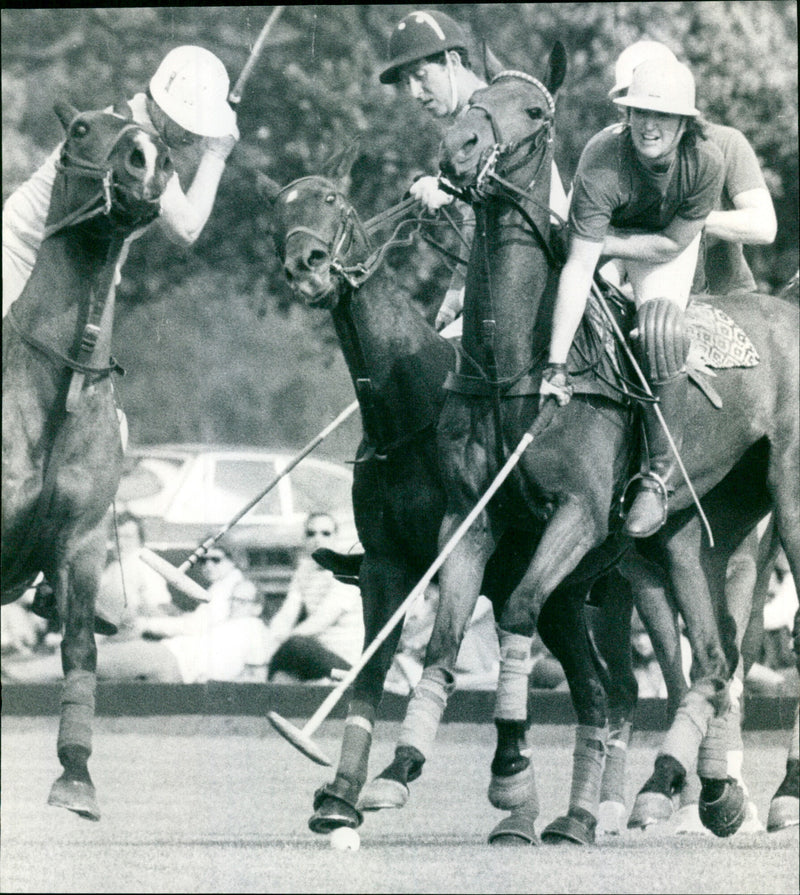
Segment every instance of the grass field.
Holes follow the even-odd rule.
[[[490,807],[485,794],[495,734],[492,725],[448,724],[441,726],[435,754],[431,756],[405,810],[369,815],[361,829],[361,849],[354,853],[338,853],[306,827],[314,790],[333,776],[330,770],[312,764],[279,737],[264,719],[219,716],[128,718],[97,718],[92,769],[104,816],[97,824],[46,805],[48,789],[60,770],[55,754],[56,717],[2,717],[2,807],[0,811],[0,892],[166,892],[485,893],[491,892],[572,893],[797,893],[800,889],[798,827],[775,834],[737,835],[728,840],[629,832],[589,848],[545,846],[513,849],[487,846],[486,835],[504,814]],[[567,807],[573,732],[568,726],[546,725],[531,729],[541,807],[539,830]],[[745,775],[762,819],[783,773],[788,731],[745,732]],[[639,734],[631,748],[628,806],[651,769],[660,733]],[[400,725],[385,722],[378,730],[370,771],[376,774],[390,758]],[[328,721],[315,737],[332,756],[337,756],[343,722]]]

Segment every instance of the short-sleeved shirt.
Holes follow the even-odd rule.
[[[724,163],[721,151],[710,141],[698,138],[691,146],[684,139],[679,146],[669,170],[662,174],[653,173],[639,161],[627,125],[617,125],[600,132],[589,141],[581,155],[574,181],[569,220],[570,232],[587,241],[599,242],[604,239],[610,227],[657,232],[664,230],[676,216],[689,221],[703,219],[715,208],[722,186]]]
[[[731,210],[735,208],[733,198],[740,193],[756,189],[768,189],[755,152],[745,136],[737,128],[705,122],[704,126],[707,136],[722,152],[725,167],[723,187],[715,210]],[[742,243],[719,240],[709,243],[704,236],[704,245],[700,256],[705,255],[704,264],[697,269],[692,292],[708,291],[717,294],[724,294],[735,291],[755,291],[757,287],[751,270],[745,258]]]

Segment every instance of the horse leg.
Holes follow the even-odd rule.
[[[631,623],[633,608],[633,592],[628,580],[615,569],[593,585],[593,594],[598,594],[599,607],[586,606],[585,611],[592,614],[591,629],[596,644],[608,670],[607,692],[609,723],[609,732],[606,757],[601,786],[597,831],[597,835],[618,835],[624,830],[626,766],[627,754],[632,734],[632,723],[638,696],[638,683],[632,669],[631,643]]]
[[[532,763],[519,746],[516,751],[507,747],[513,742],[513,725],[527,717],[527,675],[530,669],[530,643],[548,598],[606,533],[579,500],[567,500],[553,514],[540,541],[531,564],[506,604],[498,631],[501,645],[501,661],[494,717],[500,733],[507,729],[506,736],[500,737],[492,766],[492,785],[489,791],[515,791],[517,804],[504,803],[513,813],[492,830],[488,841],[497,842],[506,838],[509,832],[521,840],[525,831],[529,842],[536,842],[534,825],[538,812]],[[554,614],[544,613],[543,637],[549,637],[548,646],[561,662],[568,677],[573,701],[579,720],[573,764],[573,780],[568,817],[564,824],[551,825],[544,833],[552,834],[551,841],[566,839],[576,842],[593,842],[607,732],[605,696],[588,653],[586,633],[585,621],[575,606],[582,607],[584,588],[578,601],[574,596],[558,596],[550,602]]]
[[[101,818],[95,788],[88,770],[88,762],[92,749],[92,730],[95,702],[97,652],[93,633],[94,611],[94,596],[97,586],[101,559],[96,548],[90,545],[57,573],[57,596],[60,606],[66,606],[64,633],[61,647],[62,665],[65,677],[62,692],[57,751],[64,773],[53,783],[47,804],[68,809],[87,819],[97,821]]]
[[[383,692],[383,685],[400,637],[402,625],[398,625],[376,652],[356,679],[345,724],[340,756],[334,780],[316,791],[313,804],[314,812],[308,823],[313,832],[325,834],[340,826],[357,828],[364,821],[359,798],[367,779],[368,763],[377,708]],[[371,642],[377,632],[381,630],[411,588],[407,571],[394,559],[383,556],[377,558],[367,553],[361,567],[359,580],[363,598],[365,629],[365,645]]]
[[[800,824],[800,704],[796,711],[786,764],[786,775],[771,800],[767,823],[767,832],[774,832]],[[800,611],[798,611],[797,619],[800,619]]]
[[[685,620],[692,647],[694,681],[682,701],[657,757],[654,770],[637,797],[628,827],[643,827],[671,816],[673,798],[682,788],[696,758],[701,781],[700,814],[703,821],[704,805],[711,806],[711,816],[724,813],[730,803],[737,814],[735,804],[742,791],[727,775],[726,739],[715,728],[701,753],[700,745],[706,737],[711,719],[722,714],[728,706],[728,684],[738,659],[738,650],[728,641],[732,655],[727,655],[722,645],[719,624],[711,594],[711,585],[699,563],[702,534],[698,518],[694,517],[672,535],[666,550],[669,573],[678,605]]]
[[[360,804],[362,811],[404,807],[410,794],[408,785],[421,775],[423,765],[432,748],[436,733],[448,699],[455,687],[454,671],[459,647],[477,602],[486,564],[496,544],[487,515],[484,511],[476,520],[452,551],[440,570],[440,597],[421,680],[411,695],[395,752],[394,760],[364,789]],[[443,522],[439,538],[439,545],[447,544],[462,520],[456,515],[448,514]]]

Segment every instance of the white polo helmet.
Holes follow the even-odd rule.
[[[634,69],[648,58],[662,61],[673,62],[677,61],[676,57],[668,47],[660,42],[649,40],[641,40],[627,47],[620,55],[615,66],[615,83],[608,95],[612,99],[618,96],[630,87]]]
[[[188,45],[175,48],[167,54],[152,77],[149,86],[152,97],[165,114],[187,131],[203,137],[220,137],[235,133],[235,113],[228,104],[229,78],[223,63],[211,52],[199,46]]]
[[[613,103],[623,106],[682,116],[694,117],[700,114],[695,107],[695,82],[691,71],[684,65],[676,60],[670,61],[652,59],[647,59],[634,69],[632,80],[626,95],[615,99]]]

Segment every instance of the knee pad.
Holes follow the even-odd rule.
[[[678,305],[666,299],[654,299],[641,305],[637,312],[637,321],[638,337],[635,344],[638,350],[639,359],[644,367],[644,371],[651,383],[659,383],[668,382],[684,370],[689,348],[689,338],[684,325],[684,312]]]

